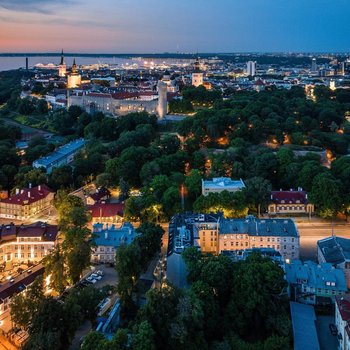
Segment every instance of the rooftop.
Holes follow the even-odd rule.
[[[311,306],[290,301],[292,323],[293,327],[294,343],[294,350],[319,350],[320,348],[315,324],[316,320],[315,312],[313,307]]]
[[[291,284],[300,283],[311,287],[320,289],[327,290],[347,291],[345,276],[343,270],[334,268],[331,264],[327,263],[322,263],[319,265],[311,261],[306,261],[303,265],[300,260],[295,260],[290,264],[286,264],[285,269],[287,282]]]
[[[108,224],[104,226],[103,224],[97,224],[93,225],[93,235],[95,236],[94,241],[97,246],[112,246],[116,248],[123,244],[129,245],[135,238],[139,234],[135,230],[131,223],[125,222],[120,228],[116,228],[114,225],[108,226]]]
[[[38,159],[33,162],[33,166],[40,167],[46,167],[59,160],[84,147],[85,143],[86,143],[84,139],[80,138],[82,139],[77,139],[66,144],[62,146],[47,156]]]
[[[93,218],[97,218],[101,217],[101,218],[117,216],[123,216],[124,207],[124,203],[95,203],[95,204],[88,207],[89,211],[90,211]]]
[[[6,199],[1,200],[1,202],[11,204],[24,205],[31,204],[37,201],[41,200],[45,198],[51,193],[53,193],[53,192],[48,186],[44,184],[45,185],[40,185],[36,187],[23,189],[16,194]]]
[[[284,203],[288,204],[301,203],[306,204],[307,202],[307,193],[304,191],[295,191],[292,190],[288,191],[272,191],[271,194],[271,200],[272,202],[277,204]]]
[[[350,239],[334,236],[329,237],[318,241],[317,245],[320,251],[321,251],[326,262],[333,264],[339,264],[346,261],[346,260],[350,260]]]
[[[220,225],[219,234],[247,234],[251,236],[268,236],[291,237],[300,237],[294,221],[291,219],[257,219],[249,215],[246,219],[229,219],[221,218]]]
[[[218,178],[214,178],[211,180],[202,180],[202,186],[204,187],[208,187],[214,189],[214,188],[221,189],[240,189],[245,188],[245,185],[242,179],[237,180],[233,180],[227,177],[220,177]]]

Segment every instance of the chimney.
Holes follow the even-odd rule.
[[[41,191],[41,185],[39,185],[38,188],[39,191]]]
[[[20,189],[16,188],[16,194],[17,196],[20,192]]]
[[[32,187],[32,183],[29,183],[29,189],[33,188]]]
[[[28,198],[32,197],[31,196],[31,194],[29,190],[28,192]]]

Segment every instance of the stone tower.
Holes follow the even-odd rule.
[[[196,87],[203,85],[203,72],[201,72],[200,67],[200,65],[198,57],[197,57],[196,61],[194,65],[194,71],[192,74],[192,85]]]
[[[78,72],[77,66],[75,60],[75,58],[73,62],[71,74],[68,75],[67,89],[68,88],[74,88],[78,87],[81,83],[81,76]]]
[[[166,115],[168,111],[167,92],[167,84],[161,81],[159,81],[158,84],[157,89],[158,87],[158,104],[157,108],[158,116],[160,119],[163,119]]]

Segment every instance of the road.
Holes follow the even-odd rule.
[[[324,238],[328,237],[332,235],[332,223],[328,222],[303,222],[297,224],[300,236],[300,256],[301,260],[305,260],[309,259],[317,261],[317,241]],[[345,222],[336,222],[333,226],[333,231],[335,235],[343,237],[350,239],[350,224]]]

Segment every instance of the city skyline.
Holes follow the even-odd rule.
[[[237,1],[220,0],[216,2],[194,0],[166,3],[156,0],[135,1],[132,5],[128,0],[113,1],[109,0],[102,0],[98,2],[75,0],[29,0],[24,4],[19,0],[0,0],[0,52],[55,52],[63,48],[68,52],[95,53],[101,52],[107,53],[212,52],[284,52],[288,51],[309,52],[345,52],[349,51],[346,39],[350,33],[346,18],[346,13],[350,6],[345,0],[337,0],[337,6],[326,0],[306,2],[285,0],[278,3],[274,0],[267,0],[263,2],[259,0]]]

